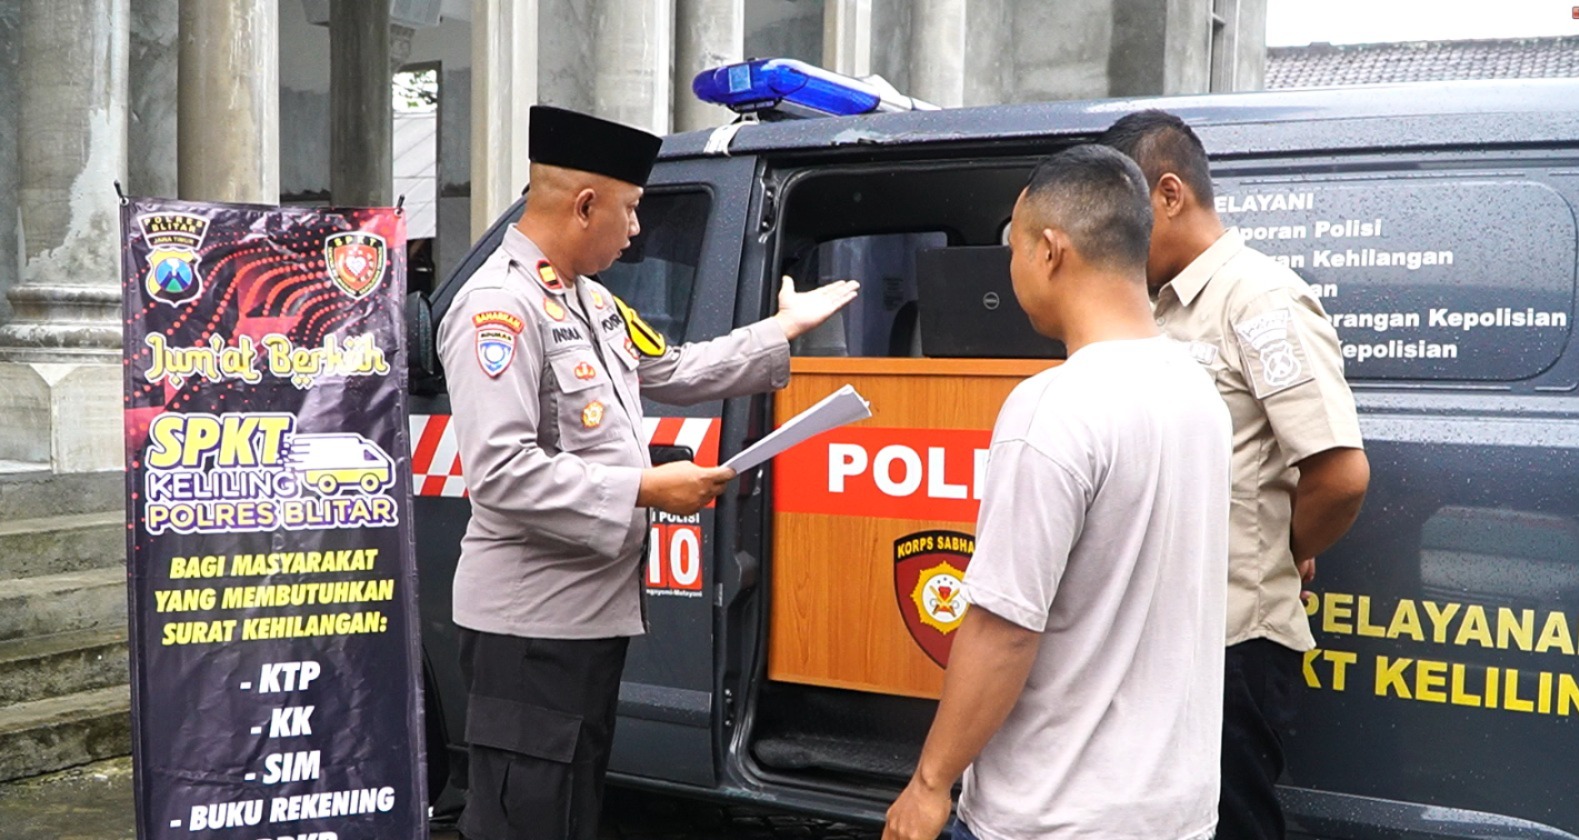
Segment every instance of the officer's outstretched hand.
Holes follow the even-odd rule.
[[[701,467],[691,461],[677,461],[644,470],[641,477],[636,506],[654,508],[675,515],[687,515],[697,512],[724,491],[728,483],[736,474],[734,470],[726,467]]]
[[[784,276],[778,298],[780,308],[774,317],[782,326],[787,339],[792,340],[820,324],[856,298],[860,284],[852,280],[835,281],[804,293],[795,291],[793,282],[789,276]]]

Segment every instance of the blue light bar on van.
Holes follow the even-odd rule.
[[[693,79],[693,91],[702,101],[725,106],[736,112],[816,117],[919,110],[934,110],[937,106],[901,94],[879,78],[861,79],[836,73],[793,59],[757,59],[705,70]]]

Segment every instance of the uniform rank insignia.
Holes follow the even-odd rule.
[[[598,401],[593,401],[586,406],[582,412],[581,419],[584,427],[591,429],[600,426],[604,416],[604,407],[602,403]]]
[[[587,362],[583,361],[574,366],[573,373],[576,378],[582,381],[596,379],[597,373],[595,368]]]
[[[476,335],[476,354],[479,365],[488,376],[496,378],[507,370],[513,360],[516,338],[523,326],[522,319],[510,313],[496,310],[477,313],[473,318]]]
[[[548,260],[540,260],[536,266],[536,274],[542,286],[548,290],[558,292],[564,290],[564,284],[553,267]]]
[[[594,289],[591,293],[593,303],[596,309],[603,310],[606,306],[606,301],[602,293]]]
[[[1294,314],[1288,307],[1267,311],[1234,323],[1233,327],[1239,341],[1245,364],[1245,374],[1257,399],[1264,399],[1289,388],[1313,380],[1314,376],[1305,362],[1305,354]]]
[[[653,358],[663,356],[667,349],[666,340],[662,334],[645,323],[635,311],[616,296],[614,299],[616,306],[626,325],[628,337],[635,350],[643,356]]]
[[[556,301],[552,299],[545,299],[544,304],[544,310],[547,315],[555,321],[564,321],[567,314],[565,309]]]

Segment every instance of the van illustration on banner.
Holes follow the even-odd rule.
[[[353,433],[295,435],[290,439],[287,464],[299,473],[304,483],[315,488],[324,495],[335,495],[347,488],[355,488],[367,493],[374,493],[392,483],[395,477],[394,461],[372,441]]]

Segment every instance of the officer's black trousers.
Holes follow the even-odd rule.
[[[467,840],[593,840],[597,835],[603,788],[613,737],[620,680],[629,638],[585,640],[529,639],[460,629],[461,663],[469,694],[465,736],[469,746],[469,783],[459,829]]]
[[[1281,840],[1285,835],[1284,819],[1274,788],[1284,766],[1283,735],[1296,709],[1295,681],[1299,678],[1301,654],[1268,639],[1253,639],[1226,648],[1221,793],[1216,840]]]

